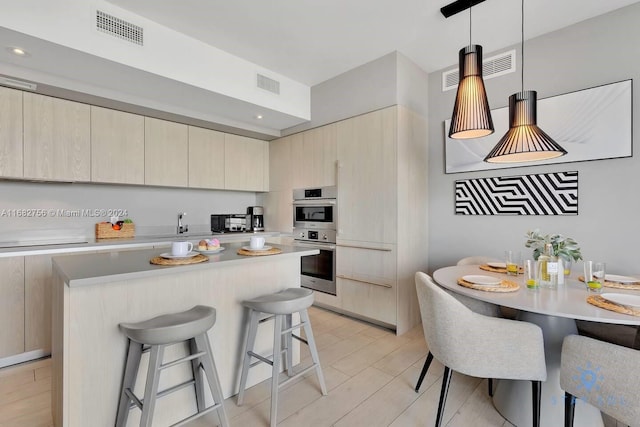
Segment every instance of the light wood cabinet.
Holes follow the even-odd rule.
[[[295,166],[292,162],[292,146],[301,139],[300,133],[274,140],[269,143],[269,191],[291,191],[293,187],[293,173]]]
[[[0,87],[0,176],[5,177],[23,177],[23,131],[22,127],[23,119],[23,97],[21,91]]]
[[[188,187],[188,129],[187,125],[172,122],[153,118],[145,117],[145,184],[150,185]]]
[[[95,182],[132,184],[144,184],[145,129],[143,116],[128,113],[110,109],[92,106],[91,111],[91,180]]]
[[[2,296],[0,300],[0,340],[0,358],[16,355],[24,352],[25,333],[24,324],[25,307],[24,302],[24,257],[10,257],[8,258],[0,258],[0,273],[3,277],[0,281],[0,291]]]
[[[354,247],[338,246],[336,257],[336,274],[340,287],[340,294],[341,308],[349,312],[391,325],[397,325],[396,312],[397,297],[396,288],[396,258],[395,247],[389,245],[377,247]]]
[[[331,186],[336,184],[337,137],[337,124],[329,124],[329,125],[318,127],[302,133],[303,142],[302,147],[302,151],[296,149],[295,154],[294,162],[299,162],[298,174],[296,174],[296,180],[294,188],[300,188],[322,186]]]
[[[24,108],[24,177],[49,180],[74,181],[89,181],[91,160],[90,155],[90,109],[88,105],[56,98],[25,92],[23,96]]]
[[[225,169],[223,165],[225,160],[225,134],[220,132],[207,129],[190,126],[188,128],[189,176],[188,183],[189,187],[200,188],[221,189],[225,189]]]
[[[341,121],[337,125],[338,169],[338,238],[348,240],[387,243],[396,243],[397,178],[396,159],[397,129],[396,108],[392,107]]]
[[[254,191],[268,191],[269,187],[269,143],[265,141],[255,139],[231,134],[225,134],[225,159],[224,163],[225,173],[225,188],[229,190]]]
[[[40,350],[44,350],[46,354],[51,352],[51,298],[52,276],[52,266],[51,255],[25,256],[24,263],[24,310],[25,314],[24,318],[25,336],[25,351]]]

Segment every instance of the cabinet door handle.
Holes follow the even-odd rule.
[[[342,275],[338,275],[335,277],[339,278],[358,282],[377,286],[387,288],[392,288],[392,286],[388,284],[369,281],[351,277],[349,276]]]
[[[390,252],[393,250],[389,248],[372,247],[364,246],[353,245],[343,244],[338,244],[335,246],[349,248],[353,248],[369,250],[374,250],[379,251]]]

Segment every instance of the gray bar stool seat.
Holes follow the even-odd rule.
[[[326,387],[315,343],[307,310],[312,305],[314,298],[313,291],[302,288],[290,288],[279,292],[265,295],[249,300],[244,301],[243,305],[249,309],[249,325],[243,353],[243,364],[237,401],[237,405],[242,405],[249,368],[262,362],[272,365],[270,423],[272,427],[277,424],[277,411],[278,389],[288,383],[312,370],[316,371],[317,378],[323,395],[327,394]],[[273,354],[266,357],[253,352],[258,326],[262,323],[274,319],[274,331]],[[292,367],[292,338],[294,338],[308,345],[313,363],[308,367],[294,375]],[[278,377],[283,353],[285,355],[284,360],[287,373],[289,378],[280,383]],[[300,314],[300,323],[292,326],[292,316],[295,312]],[[293,334],[293,330],[304,329],[306,340]],[[252,363],[252,358],[257,360]]]
[[[151,427],[156,399],[188,386],[194,385],[198,412],[174,425],[178,426],[216,410],[222,426],[228,426],[228,420],[224,409],[222,393],[207,333],[216,322],[216,310],[211,307],[198,305],[187,311],[159,316],[148,320],[136,323],[122,323],[118,325],[128,338],[128,351],[116,419],[116,427],[125,427],[130,409],[136,406],[142,411],[140,426]],[[158,393],[160,371],[184,362],[191,362],[193,379]],[[142,352],[150,351],[149,364],[143,401],[139,399],[133,392]],[[189,342],[189,355],[179,359],[163,364],[164,348],[180,342]],[[204,383],[201,370],[205,371],[209,386],[214,402],[212,406],[206,407],[204,396]]]

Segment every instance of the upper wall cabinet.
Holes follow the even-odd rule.
[[[396,239],[397,180],[396,171],[397,115],[396,108],[391,107],[386,109],[364,114],[338,123],[337,130],[339,169],[338,174],[338,235],[340,239],[384,243],[395,243]]]
[[[90,107],[85,104],[24,92],[24,177],[39,179],[69,181],[90,181]]]
[[[0,87],[0,176],[7,177],[23,177],[23,141],[22,128],[23,106],[23,97],[21,91]]]
[[[229,190],[256,191],[269,191],[269,142],[236,135],[225,134],[225,159],[224,163],[225,173],[225,188]]]
[[[145,153],[144,160],[145,184],[150,185],[187,187],[188,183],[188,126],[186,125],[153,118],[145,117]]]
[[[189,174],[188,186],[195,188],[225,189],[225,169],[222,164],[225,160],[225,134],[220,132],[207,129],[189,126],[188,130]]]
[[[299,165],[295,168],[294,181],[294,188],[300,188],[320,186],[330,186],[336,184],[337,137],[337,123],[324,126],[312,129],[302,133],[302,150],[298,147],[293,148],[293,161]]]
[[[98,182],[134,184],[144,184],[145,128],[143,116],[128,113],[99,107],[91,106],[91,181]]]

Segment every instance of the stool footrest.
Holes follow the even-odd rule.
[[[309,344],[307,340],[299,336],[292,334],[292,337],[302,342],[308,346]]]
[[[208,413],[218,409],[223,405],[222,403],[218,403],[203,410],[187,418],[186,418],[175,424],[171,425],[171,427],[177,427],[182,426],[187,423],[204,415]]]
[[[184,357],[165,364],[163,364],[158,368],[161,370],[168,368],[169,368],[178,364],[193,360],[194,359],[199,358],[206,354],[205,352],[201,351],[202,352],[195,353],[191,355],[187,356]]]
[[[302,322],[298,324],[282,330],[281,334],[283,335],[287,333],[289,333],[293,331],[301,328],[305,326],[306,324],[306,322]]]
[[[273,361],[256,353],[255,353],[252,351],[248,351],[247,353],[251,356],[258,359],[263,362],[268,364],[273,365]],[[260,362],[253,362],[255,363],[250,366],[253,366]]]
[[[195,384],[195,380],[192,379],[185,382],[181,383],[159,392],[156,394],[156,398],[160,398],[186,387],[191,386]],[[133,401],[130,405],[130,409],[136,406],[141,410],[144,403],[144,400],[141,401],[130,389],[126,389],[125,392],[129,398]]]

